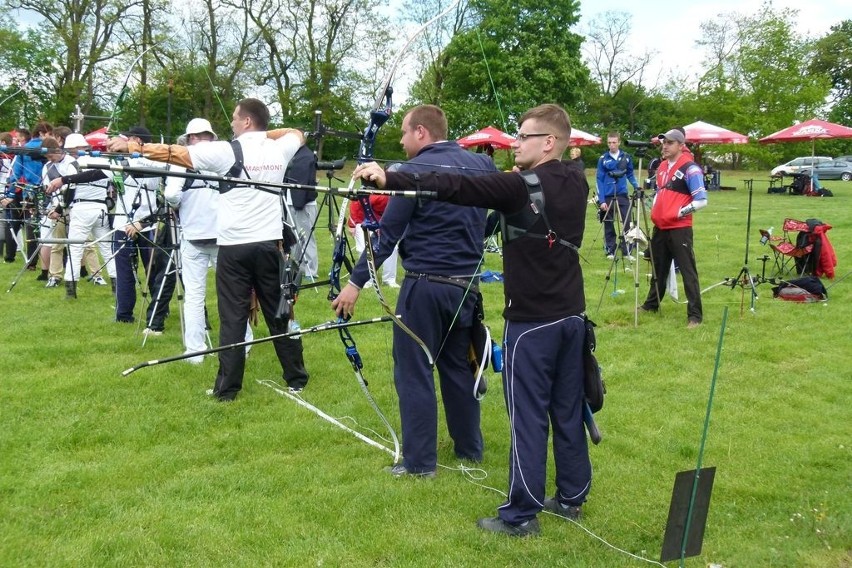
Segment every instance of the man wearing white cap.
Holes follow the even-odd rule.
[[[658,136],[662,144],[662,161],[656,173],[657,191],[650,215],[655,226],[650,245],[654,268],[648,296],[639,310],[655,312],[659,309],[661,292],[660,287],[667,281],[673,260],[678,263],[688,301],[687,306],[688,328],[699,327],[703,318],[699,281],[693,248],[692,213],[708,205],[702,168],[692,160],[692,154],[686,150],[684,130],[679,127]]]
[[[172,176],[166,179],[164,196],[169,205],[178,211],[182,235],[180,244],[182,275],[182,280],[185,292],[184,308],[185,324],[183,341],[187,353],[206,350],[207,330],[205,312],[205,301],[208,266],[216,266],[218,248],[217,244],[218,184],[209,181]],[[185,133],[178,141],[190,146],[217,140],[217,136],[208,120],[194,117],[187,125]],[[199,364],[203,361],[202,355],[186,359],[188,363]],[[171,165],[170,171],[186,171],[180,166]],[[251,327],[247,326],[247,341],[252,338]]]
[[[72,241],[85,241],[91,232],[97,241],[103,258],[107,260],[107,271],[111,279],[115,277],[115,265],[112,259],[111,244],[107,237],[110,231],[106,201],[107,197],[108,181],[99,170],[83,170],[83,166],[90,164],[108,164],[106,159],[87,156],[81,156],[72,165],[73,174],[60,176],[48,184],[46,193],[51,194],[57,192],[64,184],[69,187],[65,200],[66,206],[71,208],[71,214],[68,226],[68,238]],[[70,244],[64,277],[66,290],[66,298],[72,299],[76,298],[77,282],[80,277],[80,264],[82,259],[84,246],[80,244]],[[89,146],[82,134],[72,133],[67,136],[64,145],[65,150],[88,150]]]

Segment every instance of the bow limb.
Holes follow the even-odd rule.
[[[122,104],[127,91],[127,86],[133,71],[136,66],[147,52],[154,48],[153,44],[141,52],[128,68],[127,72],[122,83],[121,88],[114,104],[106,130],[107,134],[109,134],[114,123],[116,115]]]
[[[354,340],[348,328],[342,327],[338,331],[342,342],[344,346],[346,355],[352,367],[357,380],[368,401],[388,431],[394,446],[393,459],[393,466],[399,462],[401,455],[399,439],[394,429],[377,404],[368,388],[368,385],[362,373],[363,363]],[[339,319],[338,321],[342,322],[346,320]]]
[[[393,90],[391,86],[397,67],[413,42],[429,27],[458,6],[461,0],[454,0],[448,6],[421,26],[409,37],[392,62],[378,92],[376,100],[370,113],[370,120],[363,134],[357,158],[358,165],[373,160],[376,135],[381,127],[387,122],[392,112],[392,96]],[[378,229],[378,222],[371,207],[368,196],[362,196],[357,199],[364,210],[365,218],[362,228],[364,229],[367,255],[367,262],[377,295],[384,311],[392,318],[393,322],[416,342],[424,350],[430,365],[434,365],[434,359],[428,347],[389,307],[380,288],[379,280],[376,276],[376,270],[369,231]],[[342,221],[345,213],[341,213],[338,225],[338,235],[342,234]],[[355,180],[351,179],[347,188],[348,193],[353,193]],[[348,206],[348,201],[344,199],[342,211]]]

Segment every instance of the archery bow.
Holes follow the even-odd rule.
[[[443,10],[426,22],[409,37],[392,62],[378,92],[376,100],[370,112],[370,120],[363,133],[357,157],[358,165],[373,160],[375,143],[377,133],[390,117],[392,112],[392,99],[393,89],[391,85],[397,68],[403,56],[419,35],[435,22],[450,12],[459,4],[461,0],[454,0]],[[367,196],[359,196],[358,200],[364,210],[365,217],[362,227],[365,231],[365,239],[367,254],[367,263],[376,292],[383,309],[392,318],[393,322],[416,342],[425,353],[430,365],[434,365],[434,358],[425,342],[408,327],[401,320],[387,304],[381,291],[376,273],[370,232],[378,229],[378,223]],[[344,199],[336,233],[335,257],[339,256],[337,247],[345,243],[342,226],[349,200]],[[351,194],[354,189],[355,180],[353,179],[348,183],[347,192]],[[330,299],[337,295],[333,287],[329,294]],[[336,271],[339,277],[339,265]],[[333,264],[332,273],[336,270]],[[337,291],[339,293],[339,281]]]
[[[110,133],[118,111],[120,109],[128,90],[128,84],[133,71],[136,66],[142,59],[147,52],[154,48],[153,44],[140,53],[128,68],[117,97],[114,103],[110,118],[106,128],[107,135],[111,134]]]

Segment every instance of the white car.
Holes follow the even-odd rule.
[[[790,175],[799,171],[804,167],[810,167],[816,164],[831,162],[833,158],[821,156],[808,156],[806,157],[799,157],[776,167],[771,170],[771,175],[774,177],[786,175]]]

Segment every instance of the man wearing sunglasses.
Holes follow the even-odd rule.
[[[692,154],[686,150],[684,130],[679,127],[658,136],[662,144],[662,161],[656,173],[657,191],[651,211],[654,228],[650,245],[653,262],[653,271],[649,293],[640,311],[655,312],[659,309],[661,293],[660,286],[665,286],[673,260],[678,263],[687,299],[688,329],[699,327],[703,318],[699,280],[693,248],[692,213],[707,206],[707,196],[704,184],[704,174],[700,166],[693,161]]]
[[[517,171],[477,176],[465,176],[442,173],[386,173],[375,162],[357,167],[352,175],[391,189],[416,189],[435,192],[437,200],[492,209],[502,213],[505,308],[503,385],[512,443],[507,501],[500,506],[496,517],[480,519],[477,524],[481,530],[520,537],[533,536],[540,532],[537,514],[544,508],[564,518],[577,519],[590,488],[592,475],[582,414],[584,399],[583,352],[586,332],[584,288],[579,254],[584,228],[589,186],[581,169],[575,164],[561,161],[570,139],[571,127],[568,114],[558,105],[544,104],[525,112],[519,120],[519,131],[513,144]],[[551,425],[557,489],[554,497],[546,499],[546,466]]]

